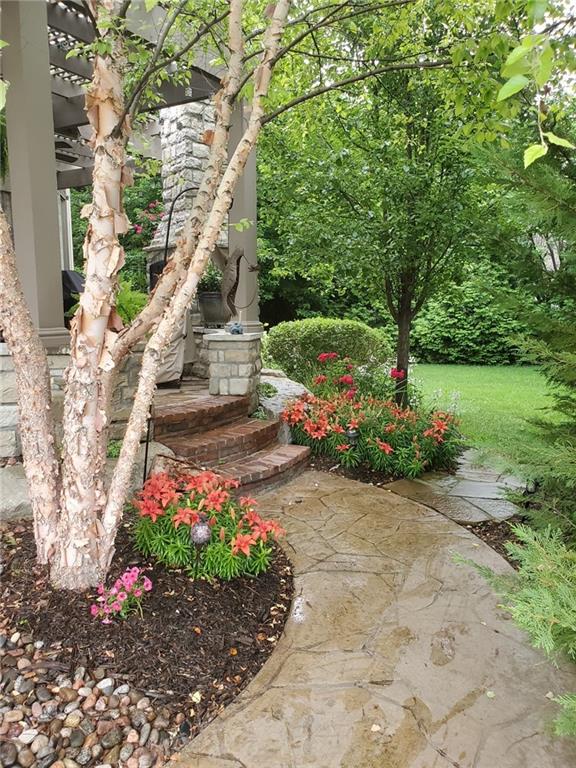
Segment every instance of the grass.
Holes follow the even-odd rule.
[[[415,367],[414,374],[422,389],[426,400],[434,402],[438,407],[447,408],[456,402],[456,411],[461,419],[461,427],[471,446],[477,450],[477,464],[491,466],[522,477],[525,473],[525,465],[537,461],[538,452],[546,443],[540,429],[529,421],[546,416],[544,409],[550,404],[546,394],[546,382],[536,367],[514,366],[480,366],[420,364]]]

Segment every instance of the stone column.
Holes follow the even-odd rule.
[[[209,363],[209,392],[213,395],[226,395],[249,396],[251,400],[251,406],[255,409],[258,403],[258,396],[257,389],[260,379],[261,364],[260,357],[261,333],[247,333],[239,335],[234,335],[220,331],[205,336],[204,340],[207,346]]]
[[[25,295],[34,320],[47,347],[55,350],[67,343],[68,334],[64,324],[57,190],[46,4],[45,0],[13,0],[2,2],[1,15],[2,27],[1,36],[9,45],[2,51],[4,76],[10,83],[7,95],[6,118],[12,200],[12,216],[17,264]]]
[[[240,262],[239,284],[236,295],[236,305],[238,309],[236,320],[240,321],[248,332],[260,332],[262,328],[259,317],[259,290],[257,264],[257,207],[256,184],[256,154],[255,149],[249,157],[244,171],[238,183],[229,217],[229,253],[232,254],[236,249],[240,249],[244,255]],[[247,122],[246,107],[241,103],[235,107],[230,135],[230,153],[232,153],[242,137]],[[246,219],[252,223],[250,227],[241,231],[234,228],[234,224]]]

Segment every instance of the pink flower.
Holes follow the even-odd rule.
[[[134,225],[134,229],[136,233],[137,234],[141,234],[143,230],[143,227],[140,225]]]
[[[138,598],[141,597],[142,593],[142,591],[140,588],[136,588],[133,592],[134,596]]]
[[[110,591],[110,593],[113,595],[115,595],[119,592],[118,587],[114,586],[113,586]]]
[[[109,605],[104,605],[102,610],[103,610],[105,614],[107,614],[111,613],[112,609]]]
[[[124,602],[127,598],[128,596],[126,592],[123,591],[118,593],[118,601],[120,602]]]
[[[103,625],[104,624],[110,624],[113,622],[108,618],[106,618],[102,620]]]
[[[97,604],[92,604],[90,607],[90,612],[93,617],[97,616],[100,612],[100,608]]]
[[[390,372],[390,376],[394,379],[401,380],[405,378],[406,374],[406,373],[403,369],[393,368],[392,368]]]
[[[103,584],[99,584],[97,588],[97,592],[99,595],[103,595],[105,591],[104,585]]]
[[[153,586],[151,581],[148,577],[144,577],[143,582],[143,586],[145,591],[149,591],[152,590],[152,586]]]
[[[113,603],[111,607],[113,611],[119,612],[120,611],[122,607],[120,603],[116,601],[116,602]]]

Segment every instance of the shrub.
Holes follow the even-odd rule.
[[[503,577],[496,575],[488,568],[472,563],[488,580],[505,601],[504,607],[511,615],[516,624],[527,633],[533,645],[552,657],[567,655],[572,661],[576,661],[576,552],[565,545],[560,532],[550,527],[540,532],[535,531],[527,526],[515,525],[512,529],[520,543],[507,542],[505,546],[509,554],[518,564],[517,574]],[[576,736],[576,694],[569,694],[556,698],[563,710],[555,722],[556,734]]]
[[[494,298],[499,289],[490,273],[482,271],[466,280],[462,285],[454,285],[444,294],[430,301],[415,321],[412,336],[414,354],[422,361],[436,363],[460,363],[493,365],[513,363],[519,359],[520,354],[514,338],[526,331],[526,325],[515,318],[513,312]]]
[[[295,442],[309,446],[314,453],[336,457],[345,468],[363,465],[395,477],[416,477],[426,470],[451,467],[460,451],[462,441],[453,415],[441,412],[423,414],[409,408],[399,408],[393,402],[357,395],[352,388],[342,393],[329,395],[325,398],[314,395],[305,395],[289,405],[282,414],[282,419],[290,425]]]
[[[404,373],[389,364],[368,363],[364,365],[358,365],[349,357],[341,357],[335,352],[323,352],[318,355],[316,364],[311,370],[310,379],[306,382],[316,395],[325,398],[344,392],[372,397],[382,400],[393,400],[395,395],[397,378],[404,378]],[[421,394],[412,380],[408,383],[408,404],[413,408],[417,406],[421,399]]]
[[[139,515],[135,528],[136,545],[143,554],[153,556],[166,566],[189,568],[193,576],[218,577],[228,580],[244,574],[258,575],[268,569],[272,553],[271,540],[284,533],[276,521],[263,519],[254,509],[256,502],[248,497],[234,498],[229,492],[239,484],[235,481],[225,480],[207,470],[198,474],[174,478],[162,472],[149,478],[133,503]],[[190,539],[199,524],[207,524],[209,540],[202,549],[196,550]]]
[[[348,356],[360,365],[370,363],[381,364],[392,355],[392,348],[388,336],[384,331],[371,328],[360,321],[323,318],[310,318],[306,319],[281,323],[270,330],[266,342],[266,354],[273,363],[284,370],[288,376],[305,383],[309,381],[314,372],[319,353],[337,349],[342,357]]]

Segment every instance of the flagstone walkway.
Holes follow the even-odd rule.
[[[456,471],[452,474],[445,472],[429,472],[414,480],[403,479],[389,483],[385,487],[400,495],[418,502],[434,509],[459,523],[477,523],[487,521],[502,521],[518,513],[517,507],[505,498],[506,491],[523,487],[522,483],[515,478],[486,467],[478,467],[475,460],[476,452],[472,449],[467,451],[460,457]]]
[[[429,509],[393,493],[321,472],[309,472],[262,498],[261,510],[280,519],[287,530],[286,546],[295,569],[295,596],[290,617],[274,654],[240,697],[177,756],[173,768],[569,768],[576,765],[576,743],[549,737],[547,730],[556,710],[550,695],[576,689],[574,666],[557,669],[529,645],[526,639],[497,607],[497,598],[476,571],[452,561],[455,551],[504,573],[511,568],[503,559],[464,528]]]

